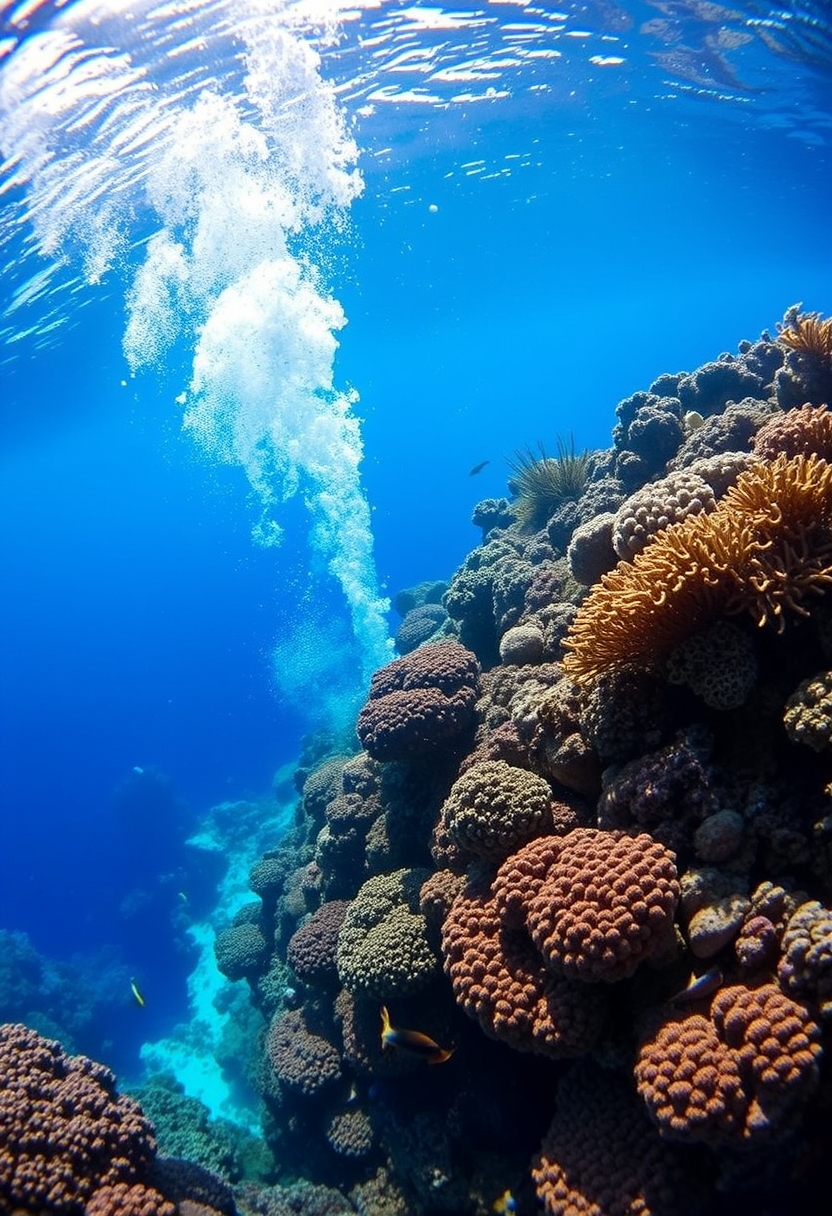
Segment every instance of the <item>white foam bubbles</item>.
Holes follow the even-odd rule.
[[[308,509],[310,558],[323,564],[342,589],[361,656],[356,677],[363,681],[391,656],[383,601],[376,585],[369,511],[359,474],[362,446],[353,390],[335,385],[334,362],[344,311],[328,291],[317,253],[342,226],[350,204],[362,188],[355,145],[308,35],[309,5],[279,5],[270,0],[221,0],[206,6],[172,3],[162,10],[143,0],[131,6],[90,3],[65,10],[54,28],[23,42],[0,71],[0,102],[7,181],[27,190],[23,221],[33,226],[38,250],[56,263],[80,265],[90,284],[128,261],[129,246],[142,238],[142,257],[128,288],[124,352],[132,371],[161,367],[172,346],[186,342],[192,353],[192,370],[183,401],[183,425],[209,457],[241,465],[261,505],[253,536],[260,544],[277,545],[284,534],[279,507],[298,494]],[[318,41],[337,18],[337,3],[312,5]],[[218,71],[206,71],[214,55]]]

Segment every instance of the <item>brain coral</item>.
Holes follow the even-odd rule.
[[[556,1113],[531,1168],[537,1193],[548,1216],[677,1216],[684,1208],[683,1175],[672,1148],[651,1135],[649,1123],[627,1085],[616,1076],[579,1063],[558,1083]]]
[[[803,681],[788,699],[784,716],[785,729],[792,741],[803,743],[819,752],[826,751],[832,748],[832,671],[823,671]]]
[[[644,833],[633,836],[623,831],[577,828],[563,837],[544,837],[526,845],[501,865],[492,889],[506,924],[524,924],[550,970],[576,980],[613,982],[631,975],[643,959],[667,950],[674,940],[673,915],[680,895],[673,853]]]
[[[310,1097],[316,1095],[337,1080],[341,1074],[341,1064],[338,1050],[329,1040],[311,1031],[301,1010],[291,1010],[275,1017],[269,1029],[266,1047],[268,1059],[277,1078],[291,1089]]]
[[[625,500],[614,517],[611,542],[619,558],[631,558],[645,546],[657,532],[694,514],[707,513],[714,509],[716,499],[710,486],[702,477],[684,468],[656,482],[649,483]]]
[[[641,1046],[635,1070],[637,1086],[662,1134],[673,1138],[716,1143],[756,1139],[775,1131],[812,1090],[817,1082],[820,1031],[805,1007],[784,995],[776,984],[766,983],[751,989],[738,985],[723,988],[713,999],[709,1018],[697,1012],[667,1022]]]
[[[596,1044],[604,1022],[606,1007],[600,990],[571,982],[548,971],[525,930],[507,926],[483,878],[472,881],[456,899],[442,927],[442,952],[457,1002],[488,1036],[507,1043],[516,1050],[532,1052],[557,1058],[584,1054]]]
[[[439,975],[439,964],[429,942],[425,917],[419,910],[419,888],[429,876],[429,871],[420,869],[401,869],[391,874],[375,876],[363,884],[348,909],[339,933],[337,956],[338,973],[342,983],[355,995],[387,1001],[394,997],[412,994],[429,985]]]
[[[832,585],[832,466],[816,456],[800,456],[755,463],[740,476],[711,514],[699,514],[660,532],[644,550],[603,577],[582,604],[565,642],[564,670],[578,682],[589,681],[609,667],[627,663],[649,665],[724,614],[748,612],[758,625],[773,624],[782,631],[788,613],[808,616],[807,601]]]
[[[116,1094],[114,1074],[107,1068],[82,1056],[67,1056],[58,1044],[17,1023],[0,1026],[0,1207],[21,1205],[33,1211],[48,1207],[50,1212],[77,1212],[101,1188],[137,1181],[152,1159],[156,1148],[152,1128],[133,1099]]]
[[[455,641],[427,644],[387,665],[372,676],[369,697],[359,714],[357,729],[362,745],[375,760],[407,760],[455,744],[472,723],[479,672],[476,656]]]
[[[805,405],[783,412],[778,412],[765,422],[754,437],[753,448],[754,455],[771,461],[781,454],[791,457],[801,454],[808,456],[814,453],[828,461],[832,461],[832,414],[826,405],[817,406]]]
[[[514,767],[501,760],[477,762],[454,783],[442,808],[442,816],[446,832],[458,845],[483,858],[500,861],[522,844],[545,831],[551,824],[551,789],[543,779],[526,770]]]
[[[309,921],[293,934],[287,946],[287,960],[297,976],[305,983],[315,986],[327,986],[338,982],[336,955],[339,932],[349,905],[347,901],[332,900],[325,903],[313,914]]]

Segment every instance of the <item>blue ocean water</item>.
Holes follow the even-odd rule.
[[[166,1037],[188,1014],[201,937],[219,899],[217,851],[184,844],[214,823],[210,807],[268,799],[275,841],[295,796],[290,770],[309,731],[347,728],[397,625],[384,600],[423,579],[447,579],[480,537],[469,521],[477,500],[504,495],[512,453],[571,434],[579,448],[608,446],[616,402],[668,371],[688,370],[774,327],[790,304],[832,312],[832,252],[828,238],[832,96],[832,24],[825,4],[679,3],[283,4],[222,0],[207,6],[101,3],[0,5],[0,382],[2,442],[1,744],[2,856],[0,927],[15,934],[15,956],[46,959],[51,1019],[69,1002],[81,1047],[135,1071],[141,1043]],[[148,999],[139,1010],[129,988],[134,977]]]

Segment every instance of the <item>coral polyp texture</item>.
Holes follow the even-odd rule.
[[[152,1127],[134,1100],[116,1093],[115,1077],[109,1069],[82,1056],[66,1056],[59,1044],[18,1023],[0,1026],[0,1205],[3,1209],[77,1213],[90,1206],[102,1190],[107,1197],[140,1183],[154,1156],[156,1145]],[[147,1208],[161,1216],[170,1216],[173,1206]],[[102,1198],[86,1211],[104,1212]],[[154,1199],[149,1191],[144,1198]]]
[[[369,698],[359,714],[357,728],[359,737],[368,754],[378,760],[406,760],[456,744],[472,723],[480,667],[474,655],[454,641],[434,643],[421,647],[384,667],[372,677]]]
[[[561,838],[548,836],[523,847],[500,867],[493,888],[496,902],[507,925],[524,925],[549,970],[568,978],[590,982],[613,982],[631,975],[645,958],[668,951],[674,943],[673,917],[680,893],[673,854],[646,834],[630,835],[625,832],[578,828]]]
[[[459,846],[478,856],[493,860],[501,860],[521,844],[546,830],[551,824],[552,790],[543,779],[530,772],[498,760],[475,763],[454,783],[441,811],[445,830]]]
[[[563,668],[577,681],[587,681],[611,667],[625,663],[649,665],[658,662],[683,641],[724,615],[748,613],[757,625],[772,625],[780,631],[790,617],[809,615],[813,600],[832,587],[832,466],[817,456],[799,456],[751,465],[710,514],[699,514],[662,531],[630,562],[621,562],[589,595],[568,633]]]
[[[788,998],[775,983],[767,983],[751,989],[741,986],[724,987],[713,999],[709,1016],[697,1012],[668,1022],[641,1046],[635,1070],[638,1089],[661,1132],[670,1138],[728,1143],[756,1140],[777,1134],[791,1113],[819,1082],[820,1029],[805,1006]]]
[[[579,1065],[574,1067],[558,1087],[555,1114],[531,1167],[537,1195],[547,1216],[653,1216],[685,1212],[686,1179],[682,1163],[668,1147],[653,1139],[644,1113],[625,1084],[618,1077]]]
[[[765,1211],[821,1216],[828,1193],[832,947],[832,467],[828,407],[832,368],[822,349],[823,322],[791,308],[779,329],[693,370],[666,373],[619,404],[610,447],[571,467],[529,454],[518,461],[508,498],[487,500],[472,513],[483,539],[452,577],[399,593],[401,657],[374,674],[351,747],[323,735],[309,739],[296,776],[301,795],[291,830],[249,870],[254,902],[243,907],[216,939],[220,969],[247,988],[245,1067],[262,1097],[265,1135],[281,1186],[240,1213],[356,1211],[364,1216],[473,1216],[514,1207],[519,1216],[748,1216]],[[107,1183],[157,1187],[156,1174]]]

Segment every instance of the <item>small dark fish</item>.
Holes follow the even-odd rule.
[[[714,966],[699,976],[692,976],[686,987],[672,996],[669,1003],[674,1004],[683,1004],[703,999],[717,990],[723,984],[723,974],[718,966]]]
[[[130,983],[130,987],[132,995],[139,1007],[145,1007],[146,1002],[136,983],[135,979],[131,978]]]
[[[443,1049],[432,1038],[418,1031],[394,1028],[391,1024],[387,1007],[383,1006],[381,1010],[382,1027],[381,1032],[381,1041],[383,1049],[393,1047],[424,1058],[432,1065],[447,1061],[453,1054],[452,1050]]]
[[[490,462],[490,460],[486,459],[475,465],[469,472],[469,476],[474,476],[479,474]]]

